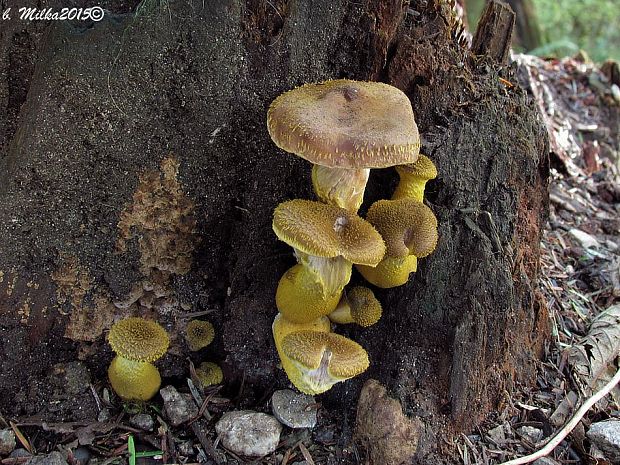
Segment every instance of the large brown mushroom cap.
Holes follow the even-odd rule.
[[[352,168],[382,168],[415,162],[418,157],[420,140],[410,101],[402,91],[385,83],[355,81],[340,79],[304,85],[280,95],[272,103],[268,111],[267,121],[269,133],[277,146],[286,151],[294,153],[315,164],[331,167]]]
[[[318,202],[299,199],[295,199],[279,204],[274,211],[273,224],[273,229],[278,238],[302,252],[311,255],[329,258],[341,256],[352,263],[374,266],[378,264],[385,254],[385,245],[380,235],[370,223],[353,213],[339,207]]]
[[[384,239],[387,247],[386,256],[395,257],[404,257],[411,254],[417,257],[425,257],[435,249],[438,239],[437,220],[431,209],[424,204],[412,199],[405,198],[396,200],[379,200],[370,207],[367,214],[367,220],[376,227]]]

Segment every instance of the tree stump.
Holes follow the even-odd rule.
[[[218,333],[209,358],[223,363],[228,386],[244,385],[243,402],[247,405],[286,384],[269,331],[276,312],[274,297],[278,279],[295,262],[289,247],[277,241],[271,230],[271,213],[279,202],[293,198],[312,198],[309,163],[277,150],[266,132],[266,109],[275,96],[302,83],[342,77],[384,81],[400,88],[410,97],[423,140],[422,151],[435,161],[440,175],[427,186],[428,203],[438,217],[440,238],[436,252],[420,262],[418,271],[406,286],[376,292],[384,307],[384,318],[369,329],[338,328],[368,349],[372,366],[363,376],[338,385],[319,399],[328,410],[351,416],[363,381],[375,377],[403,402],[407,414],[423,420],[427,437],[419,450],[420,463],[441,463],[439,435],[447,436],[470,429],[505,397],[517,381],[530,382],[546,331],[547,313],[537,293],[539,242],[547,211],[547,139],[535,107],[515,83],[513,70],[504,64],[510,32],[502,19],[503,47],[489,47],[482,38],[498,35],[484,21],[472,54],[452,37],[457,24],[448,2],[301,0],[209,0],[202,2],[143,2],[136,15],[106,16],[103,21],[89,25],[61,22],[50,24],[33,49],[34,70],[14,131],[9,132],[0,163],[0,373],[0,390],[15,394],[0,397],[0,410],[6,415],[30,414],[33,406],[45,411],[45,400],[33,401],[33,384],[39,383],[52,363],[82,358],[100,381],[112,356],[103,337],[113,319],[130,313],[149,315],[164,323],[173,336],[172,348],[162,363],[162,375],[173,378],[187,375],[182,328],[187,315],[208,310]],[[390,196],[398,179],[393,170],[372,170],[365,205]],[[10,53],[11,36],[3,38],[0,54]],[[11,80],[11,67],[0,76]]]

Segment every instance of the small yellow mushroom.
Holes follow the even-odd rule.
[[[108,376],[113,389],[122,399],[146,401],[156,394],[161,382],[160,376],[156,367],[150,363],[164,355],[169,345],[169,338],[164,328],[154,321],[136,317],[130,317],[116,323],[111,327],[108,340],[113,350],[117,353],[108,370]]]
[[[422,203],[408,198],[394,200],[381,200],[374,203],[368,211],[367,218],[377,229],[381,234],[385,241],[387,249],[384,259],[375,268],[357,264],[356,267],[366,280],[379,287],[388,288],[399,286],[406,283],[410,273],[417,270],[417,258],[428,256],[435,248],[438,240],[437,220],[431,209]]]
[[[197,351],[209,345],[214,340],[215,332],[213,325],[210,322],[201,320],[192,320],[187,325],[185,337],[190,351]]]
[[[333,322],[341,324],[355,323],[363,327],[368,327],[373,325],[378,322],[382,314],[382,308],[380,303],[369,288],[361,286],[356,286],[344,292],[342,297],[336,309],[329,315],[329,319]],[[371,266],[367,268],[373,269]]]
[[[405,198],[410,198],[419,202],[423,202],[425,186],[428,181],[437,177],[437,170],[434,164],[427,156],[420,154],[418,160],[414,163],[404,165],[396,166],[396,169],[400,177],[399,183],[391,199],[394,200]]]
[[[307,394],[319,394],[328,390],[336,383],[347,380],[365,371],[369,365],[368,354],[359,344],[339,334],[306,330],[293,332],[284,337],[281,344],[281,348],[283,355],[282,360],[287,359],[290,363],[287,370],[288,377],[299,390]]]
[[[169,338],[167,333],[161,325],[154,321],[136,317],[130,317],[119,321],[112,326],[108,336],[108,340],[114,352],[123,357],[132,360],[139,361],[152,362],[164,355],[168,348],[169,344]]]
[[[409,255],[404,257],[394,257],[386,256],[376,267],[372,267],[361,265],[356,265],[356,268],[365,279],[370,283],[381,288],[390,288],[403,285],[408,281],[410,273],[417,271],[417,258],[413,255]]]
[[[296,323],[307,323],[330,313],[336,308],[342,293],[341,289],[326,296],[324,286],[317,275],[301,264],[296,264],[284,273],[279,282],[276,293],[276,305],[279,311],[290,321]],[[351,265],[348,264],[348,275],[351,275]]]
[[[221,384],[223,381],[223,373],[221,368],[216,364],[212,362],[204,362],[195,370],[198,380],[202,387],[207,387],[213,385]]]

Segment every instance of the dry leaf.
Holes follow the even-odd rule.
[[[589,333],[580,343],[570,348],[568,360],[576,379],[581,382],[584,394],[588,395],[609,381],[617,369],[615,361],[620,354],[620,305],[613,305],[596,317],[592,323]],[[617,403],[620,399],[620,390],[617,386],[611,393]]]

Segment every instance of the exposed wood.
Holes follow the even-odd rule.
[[[477,28],[472,43],[472,52],[476,55],[484,55],[499,63],[503,64],[507,63],[515,21],[515,14],[507,3],[500,0],[491,0],[486,6],[478,23]]]

